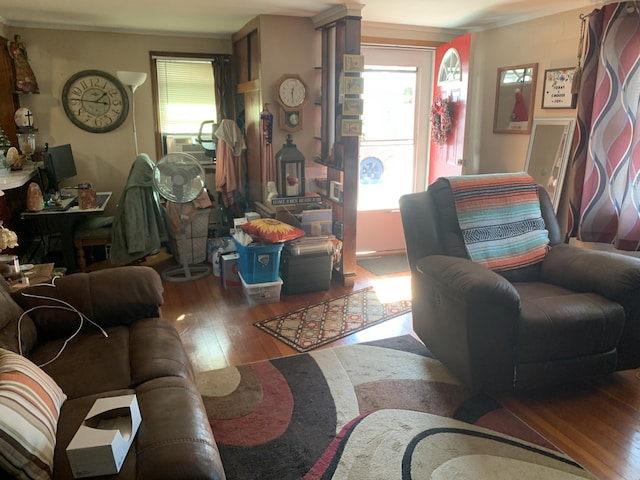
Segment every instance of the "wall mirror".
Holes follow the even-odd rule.
[[[497,133],[511,133],[526,134],[530,133],[532,125],[537,74],[537,63],[498,68],[493,131]]]
[[[525,167],[525,171],[531,175],[537,183],[545,187],[552,201],[554,209],[557,212],[567,167],[568,159],[570,153],[575,125],[575,118],[535,118],[533,124],[528,149]]]

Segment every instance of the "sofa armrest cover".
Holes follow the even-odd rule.
[[[551,248],[542,265],[541,280],[550,283],[575,291],[597,293],[608,299],[620,302],[624,301],[631,296],[640,298],[640,259],[619,254],[588,249],[571,245],[561,244]]]
[[[129,324],[139,319],[159,316],[163,298],[163,286],[159,275],[153,268],[141,266],[126,266],[87,273],[78,273],[58,278],[50,285],[34,285],[13,294],[15,301],[25,310],[36,308],[28,313],[38,327],[38,335],[46,339],[66,337],[75,331],[79,324],[79,315],[75,312],[61,309],[60,300],[71,305],[103,328]],[[89,325],[85,321],[85,328],[96,328]]]

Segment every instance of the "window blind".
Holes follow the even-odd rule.
[[[216,121],[216,112],[213,67],[211,62],[198,60],[168,59],[162,59],[157,58],[156,62],[161,130],[162,135],[197,135],[202,121],[212,120]]]

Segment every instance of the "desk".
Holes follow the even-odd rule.
[[[93,209],[80,209],[78,205],[63,211],[57,210],[44,210],[37,212],[32,212],[26,211],[21,213],[20,218],[24,220],[38,222],[41,229],[60,233],[65,266],[67,269],[67,273],[73,273],[77,270],[74,242],[74,232],[76,224],[86,216],[103,215],[106,207],[112,195],[112,192],[98,192],[97,195],[99,204],[97,208]]]

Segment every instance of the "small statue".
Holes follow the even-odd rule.
[[[8,47],[9,53],[13,61],[15,73],[16,84],[16,88],[18,91],[31,93],[39,93],[39,89],[35,75],[29,64],[25,43],[21,41],[21,37],[16,34],[13,41],[9,42]]]
[[[37,212],[43,210],[44,203],[43,196],[42,192],[39,186],[36,182],[31,182],[28,187],[27,193],[27,197],[26,206],[28,211],[33,212]]]

